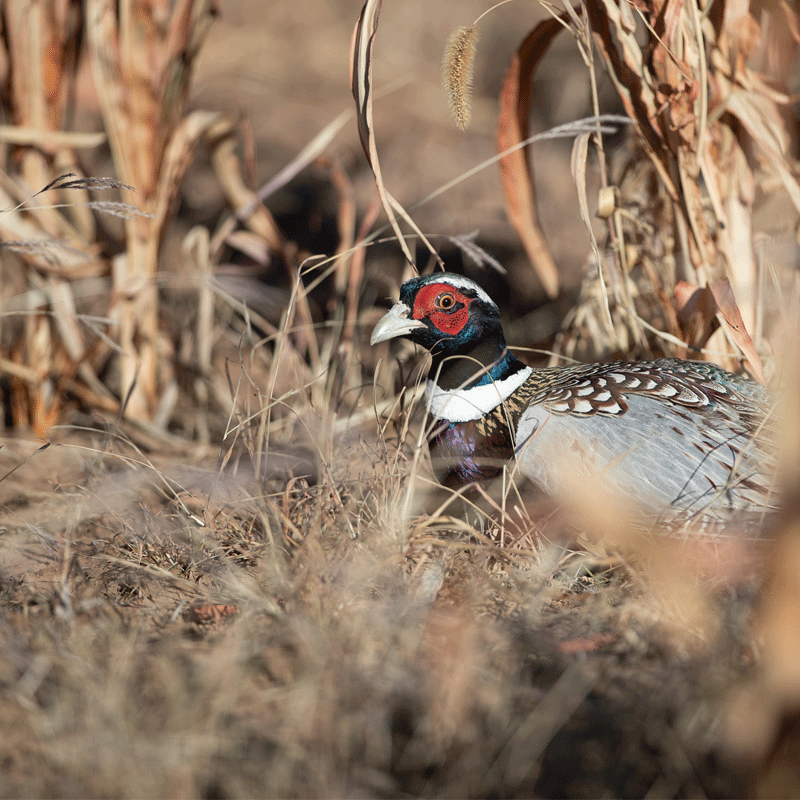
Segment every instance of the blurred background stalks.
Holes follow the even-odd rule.
[[[325,403],[353,405],[368,399],[371,357],[361,352],[360,329],[372,321],[372,306],[407,274],[388,248],[359,245],[376,229],[378,210],[363,162],[356,162],[344,101],[259,190],[254,175],[275,157],[258,160],[246,93],[240,104],[220,101],[211,60],[203,62],[203,44],[219,9],[209,1],[172,4],[9,2],[3,8],[6,49],[6,102],[4,204],[0,233],[5,246],[3,363],[9,382],[6,419],[42,437],[73,408],[114,415],[161,430],[182,426],[182,364],[198,372],[190,402],[208,408],[208,380],[214,381],[213,285],[264,318],[268,331],[289,324],[282,346],[323,380]],[[797,14],[788,3],[749,9],[729,4],[664,3],[647,9],[611,1],[530,16],[530,32],[502,62],[492,49],[506,14],[527,17],[514,3],[485,15],[472,35],[489,25],[490,44],[473,43],[477,86],[472,99],[455,57],[445,69],[451,104],[475,109],[484,126],[480,148],[488,146],[489,118],[484,99],[493,89],[480,68],[494,69],[498,152],[520,145],[542,121],[554,120],[548,91],[554,64],[568,63],[583,83],[578,92],[564,81],[572,118],[612,111],[629,118],[612,133],[569,130],[563,142],[518,148],[500,161],[503,201],[492,187],[495,220],[504,201],[511,225],[501,232],[494,219],[471,245],[465,231],[486,222],[485,212],[454,225],[444,212],[470,196],[470,183],[490,179],[493,165],[407,216],[430,222],[432,248],[472,273],[501,253],[507,275],[485,277],[508,302],[513,342],[583,359],[625,355],[709,358],[762,380],[775,374],[774,345],[781,340],[794,289],[792,262],[800,199],[796,170]],[[414,142],[404,135],[382,143],[364,115],[381,120],[385,104],[366,92],[358,123],[374,169]],[[568,236],[584,244],[585,264],[574,247],[548,233],[546,217],[559,202],[583,219]],[[172,300],[191,285],[197,293],[192,337],[172,328]],[[553,177],[569,146],[578,199],[551,201]],[[426,199],[425,190],[411,192],[398,182],[398,209]],[[218,205],[200,209],[191,195],[201,180]],[[371,52],[350,77],[357,88],[373,67]],[[368,32],[377,32],[379,3],[367,4]],[[327,21],[330,31],[346,27],[335,6]],[[199,93],[189,90],[198,62],[202,69]],[[93,182],[52,183],[67,173]],[[385,366],[380,377],[384,390],[395,390]],[[533,179],[533,164],[542,164],[548,177]],[[97,182],[102,167],[117,184]],[[459,156],[463,173],[471,154],[466,148]]]

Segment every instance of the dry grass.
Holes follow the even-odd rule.
[[[600,785],[616,794],[643,794],[658,780],[669,793],[738,793],[742,784],[735,769],[706,767],[710,752],[720,746],[711,726],[729,682],[745,674],[750,652],[744,627],[745,599],[731,606],[724,593],[696,586],[691,601],[667,602],[631,579],[615,559],[579,556],[552,547],[536,554],[522,544],[501,548],[455,527],[453,520],[402,517],[402,484],[390,474],[395,445],[389,439],[383,460],[361,442],[338,454],[338,468],[314,486],[271,479],[284,488],[267,493],[252,476],[152,464],[119,439],[114,452],[65,446],[34,454],[6,483],[2,655],[5,795],[180,796],[351,796],[355,794],[517,795],[590,794]],[[60,474],[60,491],[26,501],[22,492],[31,471]]]
[[[111,4],[88,2],[85,21],[57,4],[7,6],[10,126],[0,176],[3,329],[0,350],[6,433],[0,456],[0,697],[2,796],[720,796],[791,793],[800,685],[781,631],[796,624],[797,601],[785,565],[796,554],[797,508],[788,504],[763,548],[740,540],[684,541],[633,528],[605,498],[587,498],[576,522],[531,489],[505,480],[475,495],[453,496],[433,484],[426,460],[415,354],[367,348],[365,339],[402,272],[398,234],[412,260],[424,261],[401,227],[421,225],[394,198],[380,164],[370,70],[381,52],[376,5],[367,4],[352,70],[361,138],[395,236],[377,229],[380,206],[358,207],[352,167],[328,148],[351,112],[345,107],[270,184],[255,190],[253,136],[246,121],[187,104],[192,67],[214,8],[204,2]],[[689,355],[775,377],[797,304],[797,252],[777,257],[796,221],[797,149],[781,83],[795,19],[786,5],[740,20],[668,1],[658,19],[609,0],[578,13],[532,27],[501,88],[500,152],[526,142],[531,76],[546,65],[551,39],[573,33],[596,97],[600,58],[631,121],[625,143],[601,161],[601,227],[594,220],[585,178],[592,154],[612,151],[599,132],[574,126],[573,176],[594,244],[587,275],[564,321],[547,305],[507,324],[511,340],[562,357]],[[545,290],[555,297],[560,279],[534,213],[536,196],[523,149],[501,159],[510,215]],[[215,209],[213,230],[176,205],[182,176],[200,157],[228,207]],[[104,123],[100,134],[68,131],[72,97],[80,91],[79,54],[89,57]],[[469,270],[491,262],[491,244],[449,231],[427,239]],[[85,177],[78,154],[107,140],[117,180]],[[785,496],[797,500],[796,406],[787,406]],[[309,204],[283,223],[267,208],[276,191],[303,185]],[[532,269],[518,258],[508,275],[484,274],[502,298]]]

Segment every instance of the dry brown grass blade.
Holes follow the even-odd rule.
[[[60,247],[53,253],[54,243],[60,241],[51,237],[44,233],[38,217],[32,218],[11,194],[0,188],[0,207],[9,209],[0,214],[0,237],[7,246],[27,246],[29,252],[27,257],[30,262],[42,271],[79,277],[89,274],[96,274],[103,269],[91,255],[91,251],[85,252],[72,247]]]
[[[49,281],[48,291],[53,312],[54,320],[58,330],[60,339],[64,346],[70,361],[74,364],[78,364],[84,358],[86,351],[81,328],[78,321],[76,305],[70,286],[66,281],[51,277]]]
[[[728,108],[741,122],[777,174],[796,209],[800,214],[800,184],[787,165],[788,137],[782,121],[774,105],[768,102],[766,98],[753,92],[747,92],[734,88],[728,100]]]
[[[588,232],[594,253],[604,301],[604,313],[603,318],[608,334],[613,337],[614,329],[603,272],[603,262],[591,221],[586,190],[586,166],[588,154],[589,134],[585,133],[576,137],[572,152],[571,169],[578,196],[581,217]]]
[[[95,132],[89,133],[70,131],[56,131],[18,126],[0,125],[0,142],[22,146],[34,146],[43,150],[66,148],[83,149],[90,149],[103,145],[107,140],[106,134],[102,132]]]
[[[721,318],[725,325],[729,335],[745,356],[756,379],[762,384],[766,384],[761,358],[746,328],[736,301],[730,282],[726,278],[710,282],[708,287],[713,296]]]
[[[156,189],[152,223],[157,231],[163,231],[174,206],[184,173],[190,164],[196,147],[201,140],[218,125],[223,116],[220,112],[196,110],[190,113],[176,124],[166,145],[163,156]]]
[[[345,299],[345,317],[342,337],[345,353],[348,354],[355,345],[359,311],[359,298],[365,274],[365,266],[367,249],[363,247],[355,249],[350,260]],[[380,211],[380,207],[376,200],[368,209],[363,218],[357,236],[359,241],[365,239],[377,220]],[[344,384],[347,388],[352,388],[361,382],[360,369],[356,369],[354,362],[351,366],[352,374],[349,381]]]
[[[528,123],[533,76],[539,63],[557,34],[564,29],[562,18],[543,20],[530,32],[518,49],[506,73],[500,95],[500,110],[496,138],[499,153],[528,139]],[[508,216],[518,233],[529,258],[548,295],[553,298],[559,294],[559,278],[558,271],[539,225],[528,153],[529,148],[525,147],[505,156],[500,162],[501,178],[505,195]]]
[[[330,166],[330,175],[338,200],[337,223],[338,241],[334,257],[336,267],[334,281],[337,298],[341,299],[345,295],[353,252],[357,219],[357,211],[352,183],[339,161],[333,160]]]
[[[373,79],[372,50],[377,29],[382,0],[367,0],[361,12],[353,33],[350,56],[350,76],[353,95],[355,99],[359,134],[363,148],[374,174],[377,189],[382,205],[404,255],[411,265],[415,263],[398,223],[397,214],[412,228],[441,266],[442,262],[435,249],[409,215],[388,191],[384,183],[377,150],[373,117]]]
[[[358,130],[362,146],[375,176],[376,186],[384,210],[406,258],[410,264],[414,261],[400,229],[385,187],[377,151],[373,122],[373,101],[371,88],[373,79],[372,54],[382,0],[367,0],[363,7],[355,28],[351,45],[350,62],[350,75],[352,91],[356,102]]]
[[[352,373],[342,383],[342,388],[352,386],[361,377],[354,374],[353,364],[350,360],[358,314],[358,300],[364,275],[364,265],[366,254],[366,248],[354,248],[356,237],[357,211],[352,183],[339,163],[334,161],[331,167],[331,176],[339,198],[339,208],[337,216],[339,239],[335,256],[336,262],[335,284],[338,304],[343,311],[343,323],[338,347],[339,369]],[[367,213],[360,229],[368,231],[374,222],[373,206]]]
[[[331,180],[338,200],[337,219],[338,242],[331,266],[333,271],[335,296],[332,322],[336,334],[329,339],[323,362],[334,362],[335,367],[331,372],[329,380],[329,395],[333,403],[337,405],[343,391],[359,384],[362,372],[353,357],[354,335],[358,312],[358,300],[364,275],[363,267],[366,247],[355,247],[357,213],[353,185],[338,159],[333,159],[329,167]]]
[[[267,246],[277,253],[283,249],[283,237],[272,215],[260,201],[258,196],[246,183],[243,175],[241,162],[237,154],[238,140],[236,125],[233,119],[223,116],[209,132],[214,169],[230,204],[237,212],[235,217],[225,222],[211,242],[211,253],[217,256],[226,240],[234,233],[238,219],[264,241]]]

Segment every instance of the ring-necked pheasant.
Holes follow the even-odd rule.
[[[534,369],[524,365],[507,348],[497,306],[476,283],[459,275],[440,273],[411,279],[401,287],[400,300],[376,325],[371,338],[372,345],[396,337],[405,337],[431,351],[432,360],[425,394],[432,420],[428,439],[434,468],[441,483],[454,487],[494,477],[515,457],[520,471],[554,497],[573,490],[584,475],[598,478],[603,486],[634,499],[640,506],[664,517],[696,518],[700,521],[727,520],[743,512],[757,512],[772,506],[772,458],[761,430],[771,404],[767,389],[747,378],[736,376],[708,363],[671,359]]]

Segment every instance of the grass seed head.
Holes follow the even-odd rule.
[[[479,31],[475,25],[456,29],[449,37],[442,64],[442,74],[443,86],[451,112],[459,129],[464,131],[469,126],[471,118],[471,101],[474,61]]]

